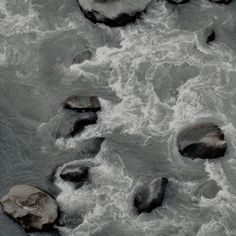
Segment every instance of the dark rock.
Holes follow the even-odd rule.
[[[103,23],[111,27],[124,26],[129,23],[133,22],[145,11],[147,7],[151,2],[151,0],[138,0],[134,1],[126,0],[127,1],[121,0],[115,0],[117,1],[111,0],[77,0],[81,10],[88,19],[94,23]]]
[[[179,134],[178,139],[178,143],[179,151],[181,155],[193,158],[198,158],[207,159],[216,158],[224,156],[226,149],[227,145],[224,139],[224,135],[222,131],[219,127],[214,124],[210,123],[204,123],[200,124],[194,125],[185,129]]]
[[[137,210],[139,214],[143,212],[149,213],[156,208],[162,205],[166,189],[166,187],[168,183],[168,179],[166,178],[157,178],[147,185],[142,186],[140,190],[135,194],[134,201],[134,205]]]
[[[92,113],[86,118],[80,119],[79,118],[76,122],[73,127],[73,128],[69,134],[69,136],[73,137],[80,132],[84,130],[85,127],[92,124],[96,124],[98,117],[97,119],[97,115],[96,113]]]
[[[74,110],[78,112],[91,112],[89,111],[95,112],[101,110],[101,106],[99,101],[97,97],[95,96],[90,97],[80,96],[73,96],[68,98],[67,98],[65,102],[64,103],[64,108],[66,109],[70,109]]]
[[[210,42],[214,41],[216,36],[214,31],[210,32],[212,33],[207,37],[207,39],[206,43],[208,44]]]
[[[190,0],[167,0],[169,3],[174,4],[184,4],[190,2]]]
[[[1,199],[1,203],[3,210],[8,216],[12,218],[24,228],[27,232],[36,231],[42,231],[50,227],[54,224],[58,217],[58,206],[56,202],[50,195],[35,187],[27,185],[17,185],[10,189],[9,193]]]
[[[232,2],[232,0],[208,0],[211,2],[219,4],[228,4]]]
[[[81,165],[69,165],[71,166],[67,166],[61,171],[60,176],[63,180],[75,183],[81,182],[85,181],[88,177],[89,173],[89,167]]]
[[[90,60],[92,58],[93,54],[90,50],[86,50],[84,51],[80,54],[79,54],[74,57],[73,56],[72,63],[73,64],[79,64],[85,61],[86,60]]]
[[[74,113],[76,112],[67,112],[51,127],[53,135],[57,138],[64,137],[64,138],[73,137],[80,132],[82,132],[86,126],[93,124],[96,124],[98,118],[96,113],[92,112]]]

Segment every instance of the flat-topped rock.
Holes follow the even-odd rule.
[[[133,1],[127,0],[77,0],[80,7],[82,11],[87,18],[94,23],[103,23],[112,27],[123,26],[127,24],[135,21],[147,7],[151,2],[153,0],[131,0]]]
[[[219,127],[212,123],[202,123],[200,124],[193,125],[185,129],[179,134],[178,139],[178,146],[180,154],[183,156],[194,158],[210,159],[224,156],[227,147],[227,143],[224,139],[224,134]]]
[[[156,208],[161,206],[164,199],[167,183],[168,185],[168,179],[166,178],[157,178],[148,184],[143,185],[137,192],[134,197],[134,205],[137,210],[139,214],[143,212],[149,213]]]
[[[89,168],[88,166],[80,165],[70,165],[68,166],[67,166],[61,171],[60,176],[63,180],[75,183],[81,182],[85,181],[88,177],[89,173]]]
[[[55,200],[50,195],[43,191],[33,186],[27,185],[17,185],[10,189],[9,193],[2,198],[0,202],[3,208],[4,213],[13,219],[23,227],[27,231],[41,231],[51,226],[57,220],[58,216],[58,206]]]
[[[69,109],[74,110],[78,112],[91,112],[89,111],[95,112],[101,110],[101,106],[99,101],[97,97],[95,96],[90,97],[82,96],[72,96],[68,98],[67,98],[65,102],[64,103],[64,107],[65,109]]]

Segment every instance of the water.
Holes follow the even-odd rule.
[[[142,19],[124,28],[110,28],[103,25],[95,25],[86,20],[81,13],[75,0],[66,1],[60,0],[41,1],[37,0],[0,0],[0,60],[1,68],[0,91],[0,177],[1,181],[0,192],[2,197],[12,185],[24,183],[33,184],[48,191],[56,196],[61,208],[68,213],[79,213],[84,219],[83,223],[74,229],[59,228],[62,235],[71,236],[157,236],[236,236],[236,171],[236,148],[236,122],[235,118],[236,106],[236,48],[235,44],[236,28],[236,2],[223,6],[210,3],[205,0],[193,0],[189,3],[176,8],[161,1],[154,1]],[[192,160],[181,157],[177,150],[176,139],[178,132],[189,124],[203,121],[213,121],[223,129],[228,143],[228,149],[224,158],[212,161]],[[63,120],[62,102],[69,96],[76,94],[100,96],[102,111],[98,113],[98,121],[96,125],[89,126],[78,136],[72,139],[56,139],[53,135],[59,121]],[[135,215],[131,205],[134,190],[141,184],[161,175],[169,176],[170,182],[163,206],[149,214]],[[57,168],[73,161],[92,164],[90,183],[77,190],[59,180]],[[0,212],[0,236],[25,236],[24,231]],[[94,54],[92,59],[79,65],[73,64],[73,58],[84,49],[90,49]],[[216,33],[216,41],[208,45],[204,44],[212,28]],[[220,190],[217,195],[206,198],[209,193],[213,182]],[[95,137],[106,137],[99,152],[99,142]]]

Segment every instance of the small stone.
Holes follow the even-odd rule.
[[[96,112],[100,110],[101,110],[101,106],[99,101],[97,97],[95,96],[90,97],[80,96],[72,96],[68,98],[67,98],[65,102],[64,103],[64,107],[65,109],[69,109],[74,110],[78,112],[90,112],[88,111]]]
[[[149,213],[156,208],[161,206],[165,195],[166,187],[168,183],[168,179],[166,178],[157,178],[147,185],[143,185],[139,191],[135,194],[134,201],[134,205],[140,215],[143,212]]]
[[[58,206],[55,200],[48,194],[37,188],[33,186],[27,185],[17,185],[10,189],[9,193],[2,198],[0,202],[3,208],[4,213],[15,220],[18,223],[28,232],[33,231],[41,231],[47,228],[52,226],[58,218]]]
[[[212,123],[204,123],[200,124],[194,125],[185,129],[179,134],[178,139],[178,143],[179,151],[182,156],[190,157],[194,159],[197,158],[207,159],[218,158],[224,156],[227,147],[227,143],[224,139],[224,134],[219,127]]]

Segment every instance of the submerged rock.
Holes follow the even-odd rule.
[[[73,64],[79,64],[87,60],[90,60],[92,58],[93,54],[90,50],[86,50],[86,51],[81,52],[83,53],[77,54],[74,58],[73,56],[72,63]]]
[[[82,224],[83,220],[82,216],[79,214],[74,213],[76,214],[69,213],[71,214],[65,213],[61,213],[60,216],[59,222],[59,226],[67,227],[68,228],[73,229],[77,227],[78,225]]]
[[[232,2],[232,0],[210,0],[208,1],[220,4],[228,4]]]
[[[216,158],[224,156],[226,150],[227,144],[224,139],[224,135],[222,131],[219,127],[212,123],[204,123],[200,124],[194,125],[185,129],[179,134],[178,139],[178,145],[179,151],[181,155],[193,158],[198,158],[207,159]]]
[[[195,190],[197,196],[202,197],[202,196],[206,198],[211,199],[215,198],[218,193],[221,189],[221,187],[219,186],[215,180],[208,180],[208,181],[201,183],[196,190],[196,192]]]
[[[67,166],[61,171],[60,176],[63,180],[75,183],[81,182],[85,181],[88,177],[89,173],[89,168],[88,166],[80,165],[69,165],[71,166]]]
[[[157,178],[147,185],[142,186],[140,190],[135,194],[134,201],[134,205],[137,210],[139,214],[143,212],[149,213],[156,208],[162,205],[166,189],[166,187],[168,183],[168,179],[166,178]]]
[[[64,108],[66,109],[70,109],[74,110],[78,112],[91,112],[89,111],[95,112],[101,110],[101,106],[99,101],[97,97],[95,96],[90,97],[80,96],[72,96],[68,98],[67,98],[65,102],[64,103]]]
[[[207,44],[213,41],[214,41],[216,36],[214,31],[212,31],[210,35],[207,37],[207,41],[206,42]]]
[[[169,3],[174,4],[184,4],[190,2],[190,0],[167,0]]]
[[[127,24],[135,21],[147,7],[151,2],[153,0],[131,0],[133,1],[127,0],[77,0],[78,3],[82,11],[87,18],[94,23],[103,23],[111,27],[124,26]]]
[[[9,193],[2,198],[0,202],[3,208],[4,213],[5,213],[12,218],[18,223],[27,231],[40,231],[45,229],[53,225],[58,217],[58,206],[56,202],[50,195],[35,187],[27,185],[17,185],[10,189]]]

